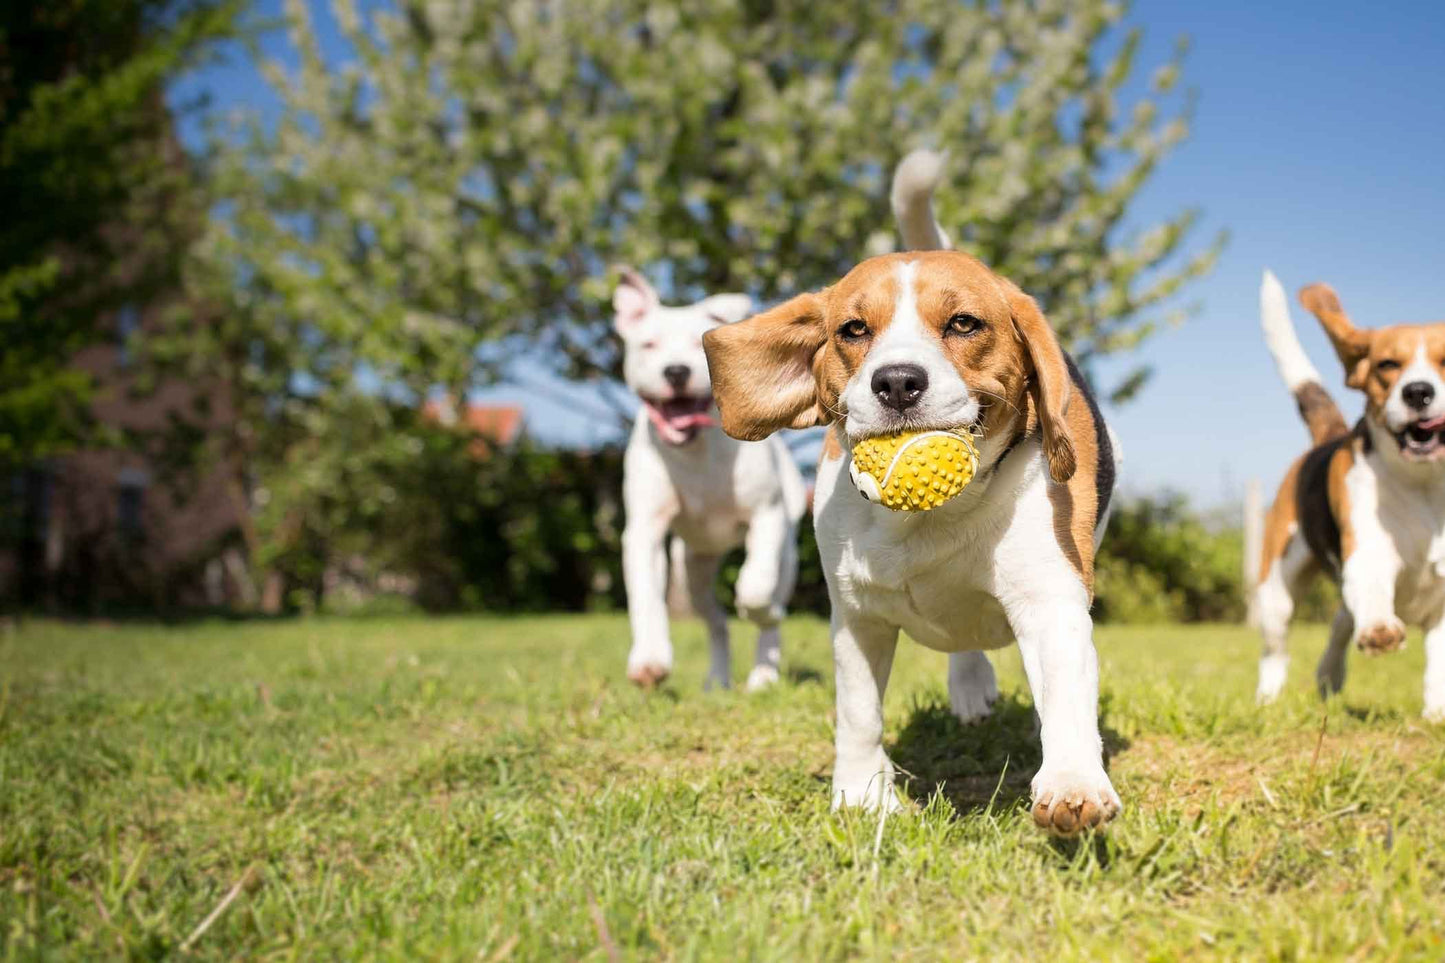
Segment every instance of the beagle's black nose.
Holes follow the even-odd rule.
[[[1401,390],[1401,396],[1406,405],[1415,410],[1423,410],[1428,407],[1435,397],[1435,389],[1430,383],[1422,381],[1416,381],[1404,385]]]
[[[898,363],[880,367],[871,377],[870,388],[884,406],[901,412],[916,404],[928,387],[928,375],[924,368],[914,363]]]
[[[686,387],[691,373],[690,367],[686,365],[669,365],[663,368],[663,376],[670,386],[676,391],[680,391]]]

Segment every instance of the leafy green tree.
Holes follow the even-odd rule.
[[[940,196],[942,219],[967,248],[1035,294],[1080,360],[1134,345],[1154,328],[1153,308],[1211,265],[1215,247],[1181,256],[1195,211],[1126,234],[1121,227],[1132,200],[1161,159],[1187,134],[1186,111],[1170,115],[1159,105],[1178,83],[1178,58],[1158,68],[1133,104],[1121,103],[1141,34],[1113,35],[1125,6],[1103,0],[1011,0],[998,4],[901,0],[895,4],[593,0],[564,4],[470,0],[442,4],[407,1],[363,19],[353,0],[335,2],[337,20],[357,59],[341,68],[324,60],[304,3],[287,6],[300,70],[267,69],[286,110],[273,130],[256,122],[223,167],[234,215],[219,223],[214,254],[238,269],[265,327],[307,352],[275,359],[323,383],[347,382],[358,362],[413,390],[493,378],[505,353],[475,350],[520,335],[569,375],[593,376],[614,371],[615,351],[606,323],[607,265],[620,261],[645,267],[679,297],[739,288],[769,300],[830,281],[865,254],[893,244],[885,181],[905,150],[926,142],[950,151],[951,182]]]
[[[220,39],[235,36],[240,0],[48,0],[0,5],[0,228],[0,449],[0,468],[26,463],[91,438],[88,410],[92,381],[71,363],[77,349],[111,335],[105,313],[128,301],[143,304],[170,285],[178,285],[179,242],[201,222],[201,208],[187,196],[190,168],[171,132],[172,118],[163,98],[166,83],[194,64]]]
[[[1124,5],[1103,0],[899,1],[890,4],[695,0],[676,1],[403,0],[363,15],[353,0],[336,0],[331,9],[355,57],[340,65],[324,56],[306,3],[290,0],[286,11],[297,67],[264,66],[284,109],[273,124],[255,118],[222,136],[214,174],[223,201],[191,280],[206,299],[233,297],[218,322],[169,347],[171,361],[225,371],[241,416],[232,443],[263,491],[317,507],[332,496],[319,459],[295,457],[363,406],[410,407],[440,387],[455,395],[505,377],[519,352],[577,380],[615,377],[618,359],[607,306],[609,264],[639,265],[676,298],[740,289],[768,302],[831,281],[862,257],[894,245],[886,180],[907,149],[930,144],[950,152],[950,182],[939,198],[942,219],[954,238],[1037,296],[1080,361],[1135,345],[1159,323],[1164,300],[1211,265],[1219,242],[1186,252],[1194,211],[1126,231],[1130,200],[1187,130],[1188,98],[1177,93],[1178,55],[1127,96],[1140,34],[1121,30]],[[1127,394],[1143,381],[1140,371],[1113,387]],[[260,520],[259,541],[275,534]]]

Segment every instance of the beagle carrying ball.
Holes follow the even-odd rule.
[[[870,501],[892,509],[904,511],[927,511],[939,506],[960,493],[973,478],[977,465],[978,454],[969,433],[956,431],[904,432],[895,436],[864,439],[854,446],[850,478],[861,494]]]
[[[1040,718],[1044,762],[1033,780],[1033,817],[1039,825],[1064,835],[1105,823],[1122,808],[1103,766],[1097,714],[1098,672],[1090,616],[1094,555],[1112,495],[1118,451],[1086,386],[1032,298],[972,257],[944,249],[871,257],[823,291],[806,293],[751,318],[710,329],[703,338],[723,430],[737,439],[762,439],[786,427],[830,426],[815,489],[814,520],[831,601],[837,713],[833,805],[896,808],[893,766],[883,748],[882,702],[900,630],[927,647],[948,653],[951,710],[965,723],[986,717],[998,694],[987,652],[1017,641]],[[928,209],[938,164],[930,155],[913,155],[895,176],[894,207],[910,246],[947,246]]]

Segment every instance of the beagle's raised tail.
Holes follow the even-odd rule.
[[[891,204],[906,250],[946,250],[952,248],[949,239],[937,222],[932,207],[932,195],[942,176],[945,160],[945,155],[929,150],[921,149],[910,152],[899,164],[894,173],[891,191]]]
[[[1266,345],[1286,386],[1296,400],[1301,416],[1310,432],[1312,443],[1317,445],[1348,433],[1348,428],[1340,409],[1323,385],[1321,375],[1305,353],[1296,333],[1290,314],[1286,293],[1275,275],[1266,268],[1263,277],[1260,294],[1261,324]]]

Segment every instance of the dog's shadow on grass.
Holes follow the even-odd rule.
[[[950,710],[946,699],[926,698],[917,701],[889,753],[899,773],[899,782],[918,800],[940,791],[959,817],[993,807],[996,811],[1013,808],[1030,797],[1030,780],[1041,764],[1042,754],[1033,704],[1017,693],[1001,696],[987,719],[971,725],[962,725]],[[1127,739],[1107,725],[1108,697],[1101,700],[1100,725],[1106,770],[1112,757],[1130,747]]]
[[[824,678],[821,672],[808,666],[789,666],[784,671],[785,676],[790,683],[795,686],[821,684]]]

